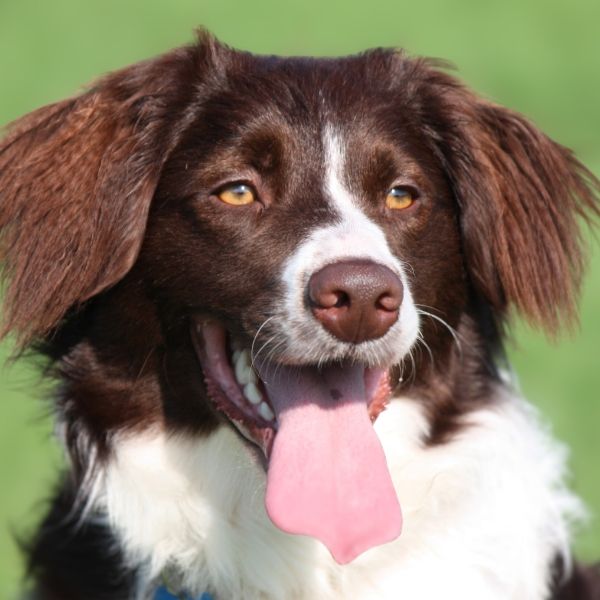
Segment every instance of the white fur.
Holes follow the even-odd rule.
[[[226,426],[208,437],[169,436],[159,430],[115,440],[113,457],[102,476],[103,492],[96,505],[117,531],[131,563],[148,565],[140,583],[139,598],[147,598],[161,572],[174,567],[184,575],[183,583],[195,594],[210,590],[220,600],[408,599],[541,600],[547,596],[550,560],[559,553],[568,558],[570,523],[581,515],[580,503],[563,485],[565,454],[563,447],[552,441],[532,410],[519,398],[500,389],[494,407],[470,413],[468,424],[451,443],[427,448],[421,442],[429,427],[417,399],[396,398],[376,423],[404,514],[404,531],[396,542],[370,550],[345,567],[336,564],[322,545],[311,539],[285,534],[272,526],[264,510],[265,474],[244,442]]]
[[[342,183],[344,168],[344,140],[330,127],[326,127],[323,139],[325,153],[326,175],[324,184],[326,196],[338,215],[337,222],[314,230],[298,247],[285,264],[283,278],[286,287],[285,312],[279,319],[286,324],[280,328],[289,338],[284,351],[280,351],[288,361],[304,363],[319,362],[325,355],[329,361],[352,354],[357,361],[373,365],[400,362],[417,340],[419,328],[419,317],[411,295],[409,282],[402,264],[392,253],[382,229],[369,219],[359,207],[355,199]],[[382,338],[357,345],[352,345],[341,342],[328,333],[306,308],[304,300],[306,287],[311,275],[327,265],[338,261],[366,259],[385,266],[397,274],[404,286],[404,296],[398,320]]]

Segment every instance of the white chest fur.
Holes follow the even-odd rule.
[[[399,540],[369,551],[343,568],[335,563],[325,548],[314,540],[285,534],[271,524],[263,508],[265,473],[235,434],[225,426],[207,438],[168,437],[160,430],[117,440],[114,457],[103,473],[96,505],[107,514],[133,564],[145,564],[139,598],[165,568],[174,566],[185,575],[185,583],[193,592],[212,591],[219,600],[385,599],[432,599],[541,600],[547,596],[548,564],[558,552],[568,557],[569,525],[582,514],[579,502],[564,486],[564,450],[538,425],[535,414],[522,400],[507,395],[492,408],[471,413],[467,425],[452,442],[428,449],[420,442],[428,426],[416,400],[395,399],[376,423],[404,514],[404,530]]]

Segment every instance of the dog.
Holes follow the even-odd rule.
[[[478,97],[437,62],[382,48],[343,58],[285,58],[237,52],[202,31],[196,43],[107,75],[82,94],[35,111],[12,124],[0,146],[0,222],[6,291],[3,334],[15,334],[19,350],[33,350],[46,359],[45,374],[58,383],[53,397],[57,428],[69,461],[46,516],[27,548],[33,597],[44,600],[151,599],[160,594],[221,599],[600,599],[600,578],[593,568],[574,564],[569,551],[572,527],[582,516],[581,502],[565,487],[565,453],[517,391],[503,353],[504,329],[513,312],[552,334],[574,320],[583,263],[579,222],[597,217],[599,182],[567,149],[549,139],[523,116]]]

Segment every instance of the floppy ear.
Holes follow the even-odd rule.
[[[173,51],[157,59],[135,65],[102,79],[89,91],[81,96],[39,109],[15,122],[0,145],[0,206],[1,250],[6,286],[3,336],[12,329],[23,343],[54,328],[68,310],[117,282],[130,270],[140,250],[149,208],[163,164],[191,116],[189,107],[200,86],[203,74],[212,68],[217,45],[208,35],[202,34],[198,45]]]
[[[551,140],[525,118],[517,113],[478,98],[445,73],[437,71],[430,74],[430,83],[436,91],[436,119],[430,126],[447,169],[459,206],[466,264],[474,286],[501,319],[512,306],[534,325],[555,333],[563,320],[570,325],[576,321],[576,307],[583,266],[580,220],[599,215],[598,193],[600,189],[599,181],[575,158],[571,151]]]

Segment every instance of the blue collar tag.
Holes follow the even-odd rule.
[[[165,586],[160,586],[157,590],[152,600],[196,600],[187,594],[178,596],[173,595]],[[207,593],[203,593],[197,600],[214,600],[212,595]]]

